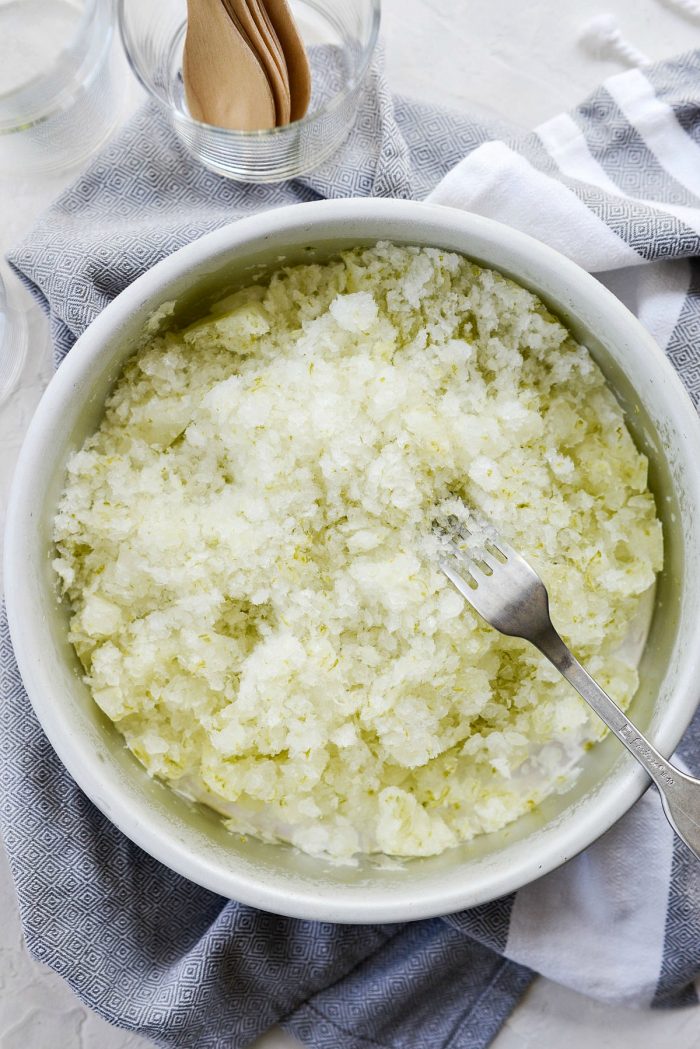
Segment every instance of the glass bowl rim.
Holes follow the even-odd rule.
[[[84,4],[75,27],[75,31],[71,35],[70,40],[56,53],[48,66],[44,71],[18,86],[5,91],[0,91],[0,103],[17,96],[21,96],[24,92],[50,79],[62,62],[81,38],[94,16],[98,6],[99,0],[84,0]],[[70,0],[66,0],[68,6],[75,6]]]
[[[89,64],[88,82],[99,64],[105,51],[111,44],[113,37],[113,0],[84,0],[84,4],[70,39],[56,54],[43,72],[14,88],[0,93],[0,135],[23,130],[42,122],[63,109],[76,83],[84,83],[86,64],[92,55],[91,49],[93,42],[91,35],[96,22],[101,13],[105,13],[106,34],[98,55]],[[31,95],[40,86],[51,85],[52,78],[56,78],[55,91],[49,99],[31,102]],[[16,116],[3,116],[2,108],[18,99],[20,103],[25,96],[30,96],[30,100],[23,112],[19,110]],[[65,70],[61,68],[75,48],[79,48],[76,62],[65,64]]]

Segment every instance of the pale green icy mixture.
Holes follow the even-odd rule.
[[[595,677],[624,706],[636,690],[637,671],[617,652],[662,561],[662,536],[647,482],[647,459],[635,449],[619,407],[590,356],[531,293],[453,253],[385,244],[349,251],[335,261],[279,270],[267,285],[236,292],[190,329],[156,335],[127,365],[110,398],[101,427],[72,458],[55,525],[56,571],[72,607],[71,635],[94,697],[150,772],[227,813],[231,828],[339,858],[377,851],[399,856],[426,856],[508,823],[572,781],[572,769],[588,744],[603,735],[601,723],[531,646],[497,634],[471,611],[437,567],[432,524],[460,498],[481,510],[537,567],[549,588],[555,623]]]

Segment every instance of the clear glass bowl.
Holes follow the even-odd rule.
[[[113,0],[3,0],[0,4],[0,171],[12,173],[60,170],[82,161],[94,151],[112,130],[118,113],[117,90],[112,67],[114,27]]]
[[[182,56],[186,25],[186,0],[118,0],[121,34],[129,61],[144,87],[168,113],[175,130],[188,151],[207,168],[231,179],[258,183],[283,181],[314,169],[334,153],[348,135],[354,123],[369,64],[376,45],[380,18],[380,0],[291,0],[290,5],[308,52],[312,70],[312,97],[307,116],[286,126],[262,131],[230,131],[194,120],[187,111],[182,75]]]
[[[11,306],[8,301],[4,284],[0,273],[0,405],[6,400],[14,389],[19,379],[25,361],[27,346],[27,333],[23,315]]]

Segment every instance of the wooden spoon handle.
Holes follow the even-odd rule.
[[[235,26],[220,0],[188,0],[188,23],[183,55],[183,76],[187,105],[194,119],[216,126],[237,130],[254,130],[275,127],[275,105],[267,77],[258,58]]]
[[[289,75],[291,102],[291,121],[300,119],[307,111],[311,95],[311,74],[305,47],[298,30],[293,16],[286,0],[260,0],[268,15],[281,46],[286,62]]]
[[[249,9],[255,21],[256,25],[270,52],[283,82],[285,95],[283,117],[282,121],[278,118],[278,124],[286,124],[290,122],[291,108],[291,102],[289,78],[286,62],[281,46],[268,15],[260,0],[247,0]]]
[[[236,27],[258,58],[266,74],[275,103],[277,125],[289,122],[290,104],[289,93],[286,81],[282,76],[266,43],[257,25],[252,12],[246,0],[223,0],[224,6]]]

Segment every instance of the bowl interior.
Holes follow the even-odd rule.
[[[175,869],[219,893],[290,915],[344,921],[394,920],[443,913],[501,895],[567,859],[612,824],[644,789],[646,778],[613,738],[588,752],[576,787],[497,833],[480,837],[434,858],[399,862],[369,857],[354,867],[332,865],[283,845],[270,845],[228,833],[213,811],[183,799],[149,777],[126,748],[120,735],[91,699],[67,635],[68,608],[56,599],[51,559],[51,524],[69,455],[99,423],[106,396],[127,357],[139,345],[146,320],[162,302],[175,299],[174,323],[189,323],[226,292],[249,283],[282,264],[328,258],[344,248],[385,239],[455,249],[533,289],[591,351],[623,407],[636,444],[650,457],[650,481],[664,529],[666,562],[658,581],[653,617],[640,668],[641,685],[630,714],[664,753],[672,750],[694,711],[689,662],[698,648],[698,586],[694,580],[700,545],[694,510],[699,498],[686,426],[674,417],[681,387],[653,354],[659,354],[632,316],[597,283],[552,252],[493,223],[414,204],[349,202],[302,205],[218,231],[168,260],[131,288],[101,316],[62,367],[38,419],[20,472],[32,476],[32,495],[15,499],[10,557],[23,556],[29,571],[12,602],[11,623],[25,683],[50,739],[73,775],[101,809],[136,842]],[[20,618],[31,623],[31,642],[18,638]],[[23,506],[32,502],[31,527],[23,537]],[[325,220],[312,221],[311,210]]]

